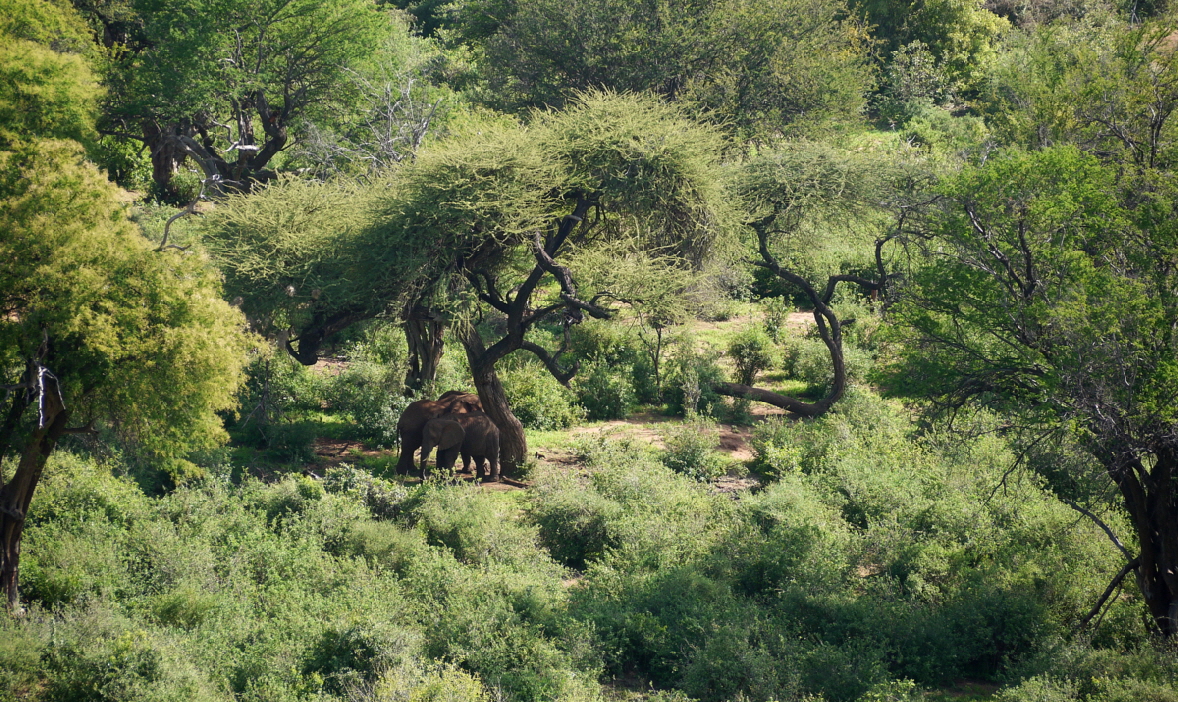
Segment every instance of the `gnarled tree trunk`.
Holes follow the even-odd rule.
[[[1178,476],[1178,455],[1172,445],[1153,449],[1154,465],[1146,466],[1136,453],[1105,458],[1109,473],[1120,490],[1133,525],[1139,548],[1136,569],[1137,581],[1158,633],[1168,638],[1178,633],[1178,506],[1173,482]]]
[[[511,473],[525,462],[527,455],[527,443],[523,425],[512,412],[506,394],[494,368],[497,359],[489,354],[477,329],[470,327],[459,334],[466,351],[474,383],[484,410],[500,430],[500,464],[504,474]]]

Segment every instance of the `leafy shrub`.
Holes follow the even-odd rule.
[[[588,418],[597,420],[620,419],[627,417],[632,410],[636,400],[634,390],[629,375],[600,362],[588,369],[588,373],[578,377],[574,383],[581,403],[586,409]]]
[[[882,322],[882,316],[867,301],[860,299],[853,299],[839,303],[836,307],[836,312],[844,323],[842,330],[844,346],[849,345],[864,351],[875,351],[878,347],[878,337]],[[854,320],[850,325],[845,323]]]
[[[661,390],[655,376],[653,363],[647,355],[643,354],[636,360],[631,369],[631,380],[636,402],[643,404],[656,404],[662,401]]]
[[[397,362],[400,358],[389,346],[387,337],[382,335],[371,341],[355,343],[348,350],[348,361],[339,371],[325,379],[327,403],[336,411],[346,413],[353,420],[355,437],[383,446],[395,446],[399,440],[396,425],[401,413],[411,400],[405,396],[403,381],[406,372],[404,364]],[[383,361],[392,354],[394,361]]]
[[[763,327],[770,338],[774,343],[781,343],[787,335],[787,328],[789,316],[795,309],[786,298],[778,297],[770,297],[762,300],[761,305],[764,315]]]
[[[404,700],[415,702],[489,702],[492,697],[478,678],[452,664],[423,665],[419,664],[404,664],[383,673],[373,689],[372,702],[400,702]]]
[[[607,549],[617,545],[610,530],[610,523],[619,518],[622,508],[618,503],[591,489],[589,480],[583,476],[555,473],[542,476],[536,483],[528,507],[529,518],[539,526],[540,542],[558,563],[583,571],[589,562],[603,558]]]
[[[514,368],[509,368],[500,374],[504,389],[513,412],[525,427],[542,430],[564,429],[575,424],[583,418],[585,412],[575,403],[572,391],[560,384],[545,368],[531,364],[522,364]]]
[[[753,385],[758,374],[763,371],[775,365],[776,352],[772,340],[762,329],[751,327],[735,335],[728,346],[728,353],[736,367],[738,382],[744,385]]]
[[[1014,687],[1001,690],[996,696],[997,702],[1073,702],[1078,699],[1078,689],[1076,684],[1066,680],[1059,680],[1044,676],[1029,679]]]
[[[361,502],[367,507],[375,519],[392,519],[399,515],[409,495],[409,491],[402,485],[373,476],[367,472],[344,462],[326,471],[324,484],[327,491],[334,494],[344,495]]]
[[[727,473],[727,460],[715,449],[719,444],[719,432],[715,421],[692,417],[683,423],[664,432],[664,441],[667,447],[662,459],[663,463],[673,470],[697,480],[709,482]]]
[[[695,351],[692,338],[683,338],[670,364],[670,371],[665,385],[669,408],[676,414],[685,415],[689,412],[696,412],[702,415],[711,415],[723,401],[722,397],[713,390],[714,384],[724,380],[724,373],[717,363],[718,357],[715,353]]]
[[[574,357],[586,362],[607,364],[616,368],[633,365],[642,355],[640,341],[632,329],[617,323],[603,320],[589,320],[570,329],[571,351]]]
[[[800,341],[797,347],[797,356],[792,365],[793,369],[792,377],[802,381],[814,388],[827,387],[833,382],[834,374],[829,351],[823,342],[814,338]],[[872,360],[869,354],[850,344],[843,344],[844,361],[848,383],[861,382],[866,378],[872,366]]]

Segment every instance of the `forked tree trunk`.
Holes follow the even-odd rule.
[[[444,334],[446,326],[444,320],[430,311],[415,307],[408,313],[405,325],[405,332],[408,349],[408,360],[409,364],[405,384],[410,391],[417,394],[426,384],[435,380],[444,348]]]
[[[0,585],[4,591],[7,607],[14,612],[19,610],[19,564],[21,540],[28,510],[46,463],[60,437],[65,433],[69,412],[59,405],[46,402],[45,426],[33,431],[24,446],[15,473],[0,489]]]
[[[470,328],[459,335],[466,351],[474,383],[484,410],[500,430],[500,465],[504,474],[514,473],[525,461],[527,456],[527,443],[523,425],[512,412],[503,387],[494,368],[494,360],[489,359],[485,345],[477,330]]]

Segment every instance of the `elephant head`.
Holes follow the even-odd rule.
[[[461,448],[465,468],[469,459],[473,457],[475,461],[475,474],[477,478],[478,468],[484,468],[484,478],[490,481],[498,482],[500,478],[499,456],[500,442],[499,430],[490,417],[481,412],[446,414],[442,418],[457,423],[464,429],[464,437]]]
[[[428,460],[430,452],[436,447],[437,451],[436,464],[439,471],[445,471],[452,476],[454,465],[463,445],[465,437],[465,431],[461,423],[450,419],[438,418],[427,421],[423,430],[423,441],[421,451],[421,470],[423,479],[428,476]]]

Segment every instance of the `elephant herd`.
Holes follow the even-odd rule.
[[[452,474],[457,457],[462,455],[464,471],[471,471],[471,459],[474,459],[476,478],[481,468],[485,480],[496,482],[500,480],[499,450],[500,438],[498,428],[482,410],[482,405],[477,395],[456,391],[445,392],[438,400],[420,400],[408,405],[399,419],[397,428],[401,443],[401,452],[397,467],[399,474],[412,471],[414,452],[420,447],[422,478],[428,476],[428,460],[430,451],[437,450],[436,462],[437,470]]]

